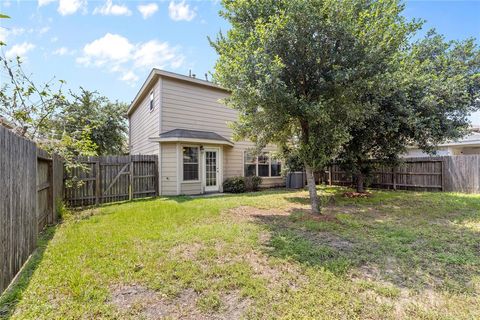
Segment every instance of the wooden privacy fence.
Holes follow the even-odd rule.
[[[21,268],[35,248],[38,233],[48,224],[56,223],[57,216],[57,202],[62,200],[63,184],[63,163],[58,156],[51,157],[44,151],[40,149],[32,142],[23,138],[0,126],[0,293],[5,290]]]
[[[65,199],[70,206],[85,206],[112,202],[159,195],[158,194],[158,159],[157,155],[133,155],[131,156],[113,156],[91,157],[84,157],[77,159],[87,167],[85,168],[78,168],[73,170],[70,175],[74,182],[74,186],[65,190]]]
[[[471,193],[480,193],[480,155],[460,155],[456,156],[429,157],[415,158],[406,158],[401,165],[395,167],[383,165],[377,165],[372,175],[369,185],[373,187],[392,189],[420,190],[431,191],[447,191]],[[328,168],[326,180],[329,184],[342,185],[349,185],[353,184],[352,176],[341,170],[340,165],[334,164]]]

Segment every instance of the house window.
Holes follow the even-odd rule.
[[[245,176],[254,176],[256,175],[262,177],[277,177],[281,175],[281,162],[270,155],[269,153],[265,152],[261,153],[258,157],[249,152],[245,152],[245,157],[244,172]]]
[[[153,90],[150,94],[149,107],[151,112],[152,111],[154,110],[154,97]]]
[[[269,175],[269,158],[268,153],[263,153],[258,156],[258,176],[263,177],[268,177]]]
[[[199,151],[198,147],[183,147],[183,181],[194,181],[199,180]]]
[[[256,171],[257,159],[252,153],[246,152],[245,155],[245,176],[254,176],[256,175]]]
[[[281,176],[281,164],[279,160],[274,158],[271,158],[271,165],[270,163],[271,171],[271,175],[272,177],[276,177]]]

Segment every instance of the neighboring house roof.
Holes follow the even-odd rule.
[[[449,141],[443,144],[438,145],[440,146],[447,146],[452,147],[456,146],[475,145],[480,145],[480,132],[472,132],[471,134],[466,136],[461,139],[454,141]]]
[[[1,125],[7,128],[8,129],[12,129],[14,128],[13,124],[12,124],[4,118],[5,117],[0,116],[0,125]]]
[[[130,116],[140,103],[145,96],[146,96],[160,76],[196,84],[198,85],[210,87],[214,89],[222,90],[228,92],[228,90],[223,88],[212,82],[188,76],[153,68],[148,77],[142,86],[129,107],[129,108],[126,114]]]
[[[233,146],[232,142],[226,138],[214,132],[180,129],[173,129],[175,130],[168,131],[161,134],[157,137],[148,138],[153,141],[164,142],[190,142],[211,143],[222,144],[226,145]]]
[[[451,147],[472,146],[480,146],[480,131],[478,127],[475,126],[471,128],[471,134],[467,135],[460,139],[456,140],[448,141],[444,143],[438,145],[438,147]],[[410,149],[416,149],[419,147],[416,145],[411,145],[406,148]]]

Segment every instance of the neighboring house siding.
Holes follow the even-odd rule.
[[[177,195],[177,146],[174,142],[170,144],[162,144],[161,157],[161,186],[162,194],[167,195]]]
[[[429,154],[424,152],[420,149],[414,148],[412,148],[408,150],[407,154],[406,154],[402,156],[408,158],[415,157],[426,157],[430,156]],[[453,154],[451,149],[447,147],[439,147],[437,150],[436,156],[446,156],[451,155]]]
[[[152,90],[154,93],[154,110],[150,112],[149,100],[150,102],[150,91],[129,118],[130,124],[130,154],[158,154],[159,148],[157,143],[152,142],[147,138],[159,135],[160,126],[160,88],[158,80]]]
[[[457,155],[469,155],[480,154],[480,147],[465,147],[461,148],[454,150],[454,154]]]

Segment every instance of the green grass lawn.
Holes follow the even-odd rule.
[[[315,218],[308,213],[307,193],[275,190],[249,194],[204,198],[177,197],[152,199],[112,205],[70,214],[60,226],[48,230],[41,240],[41,247],[25,270],[16,286],[0,299],[0,316],[17,319],[278,319],[480,319],[480,195],[374,191],[371,198],[351,199],[342,197],[342,188],[319,189],[328,201],[322,218]]]

